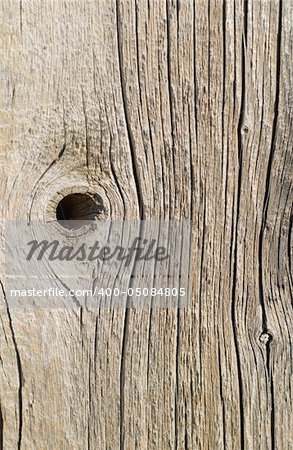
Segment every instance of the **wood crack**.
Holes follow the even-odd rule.
[[[242,450],[245,448],[244,417],[244,412],[243,399],[244,395],[241,363],[240,348],[237,332],[236,305],[237,300],[236,295],[237,288],[238,242],[238,229],[240,213],[241,194],[242,182],[243,156],[243,148],[242,131],[244,119],[245,103],[246,71],[246,53],[247,31],[247,23],[248,5],[246,1],[244,1],[243,18],[243,31],[241,51],[241,72],[242,76],[241,85],[241,94],[240,111],[237,132],[238,154],[238,182],[236,196],[236,215],[234,235],[233,275],[232,288],[232,293],[231,316],[235,348],[238,376],[239,402],[239,418],[240,440],[240,446]]]
[[[18,422],[19,420],[18,427],[18,436],[17,449],[20,450],[21,448],[22,438],[23,416],[23,401],[22,397],[23,379],[22,367],[19,350],[17,344],[14,331],[11,314],[9,308],[5,291],[4,286],[1,280],[0,281],[1,288],[4,298],[11,334],[16,360],[18,375],[18,407],[19,417]],[[1,412],[2,421],[3,421],[3,417]],[[3,435],[2,438],[3,440]]]
[[[263,205],[263,209],[262,222],[259,237],[259,281],[260,301],[262,309],[262,324],[263,330],[262,334],[266,334],[269,336],[266,312],[264,288],[264,279],[262,257],[263,259],[264,236],[267,223],[268,206],[269,202],[271,175],[274,155],[276,144],[276,137],[279,109],[280,87],[281,48],[282,24],[282,0],[280,0],[279,5],[278,30],[276,52],[276,85],[275,96],[274,115],[272,129],[271,145],[267,168],[265,190]],[[274,390],[274,386],[273,373],[270,366],[270,347],[272,342],[272,338],[266,340],[265,344],[266,354],[266,368],[270,386],[271,418],[271,445],[272,450],[275,450],[275,413]]]
[[[121,85],[121,90],[123,109],[124,114],[125,122],[129,145],[134,179],[136,188],[137,200],[140,220],[144,218],[144,207],[140,181],[140,177],[136,155],[134,142],[131,129],[129,116],[127,103],[126,88],[126,83],[125,78],[123,72],[123,59],[121,29],[121,16],[120,11],[119,0],[116,0],[116,16],[117,38],[118,59],[119,73]]]

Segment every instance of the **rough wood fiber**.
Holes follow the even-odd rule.
[[[59,200],[68,192],[97,192],[104,197],[110,217],[178,218],[187,216],[193,220],[194,238],[193,308],[183,310],[68,310],[8,309],[3,276],[1,283],[0,389],[0,449],[212,449],[292,449],[292,311],[291,306],[292,278],[291,265],[292,151],[292,13],[292,0],[165,0],[1,0],[1,218],[32,218],[52,216]]]

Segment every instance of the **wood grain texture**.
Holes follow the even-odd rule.
[[[1,218],[46,218],[53,215],[59,200],[68,192],[97,192],[104,197],[110,218],[190,218],[193,222],[193,308],[179,310],[89,309],[12,309],[7,306],[4,274],[1,281],[0,362],[0,449],[24,449],[211,449],[292,449],[292,273],[291,269],[292,189],[292,157],[293,5],[291,0],[96,0],[2,0],[0,4],[1,28],[1,153]]]

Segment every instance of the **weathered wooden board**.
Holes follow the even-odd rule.
[[[1,273],[0,384],[0,448],[5,449],[220,449],[293,449],[292,431],[292,276],[291,267],[292,157],[293,5],[291,0],[122,0],[1,0],[1,220],[54,217],[57,202],[69,192],[97,192],[105,198],[111,218],[190,218],[193,222],[193,308],[181,309],[25,309],[7,307],[4,268]]]

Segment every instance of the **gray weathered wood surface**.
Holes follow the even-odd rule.
[[[5,277],[1,275],[0,368],[0,448],[5,449],[211,449],[292,449],[292,279],[291,264],[292,150],[293,0],[164,0],[1,0],[1,48],[1,219],[53,216],[58,201],[68,192],[98,191],[104,195],[111,209],[111,217],[192,218],[195,238],[193,248],[193,308],[180,310],[114,310],[30,309],[8,308],[5,296]]]

